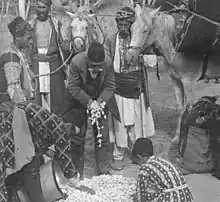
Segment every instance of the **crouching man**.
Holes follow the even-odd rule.
[[[44,200],[41,188],[40,175],[40,165],[42,164],[39,157],[43,154],[46,154],[50,146],[55,145],[55,155],[54,157],[58,162],[64,175],[67,179],[67,184],[74,187],[78,184],[79,176],[72,161],[70,144],[70,140],[74,142],[74,138],[76,135],[76,129],[70,124],[65,122],[60,118],[54,114],[35,104],[34,103],[26,102],[14,104],[13,102],[7,102],[0,105],[0,157],[1,161],[0,172],[0,201],[5,202],[10,201],[12,196],[12,192],[14,188],[22,187],[26,192],[31,202],[44,202]],[[16,125],[16,119],[22,120],[22,125]],[[5,181],[6,176],[8,180]]]
[[[81,131],[80,136],[82,141],[81,144],[81,148],[78,148],[79,155],[78,158],[78,167],[82,176],[84,162],[83,158],[85,135],[87,127],[87,110],[91,111],[97,109],[106,103],[106,106],[104,110],[106,115],[106,120],[101,116],[99,120],[101,127],[101,138],[98,132],[98,128],[94,124],[93,130],[95,138],[95,150],[97,166],[98,170],[98,174],[110,174],[110,154],[108,149],[109,145],[108,124],[108,111],[110,110],[116,119],[120,121],[120,117],[114,95],[115,87],[115,83],[114,70],[111,58],[105,54],[103,45],[97,42],[93,42],[90,46],[87,52],[80,53],[75,56],[72,60],[70,66],[69,73],[69,77],[67,86],[69,93],[70,106],[80,111],[84,115],[85,119],[84,123],[80,125]],[[99,147],[100,141],[101,139],[101,147]]]

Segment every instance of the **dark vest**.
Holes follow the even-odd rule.
[[[95,79],[92,78],[88,70],[87,77],[87,81],[85,85],[84,83],[84,88],[85,92],[91,96],[92,98],[92,99],[96,100],[99,96],[101,91],[99,90],[101,90],[100,87],[100,72]]]

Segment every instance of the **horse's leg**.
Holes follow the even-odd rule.
[[[194,80],[190,81],[190,82],[188,86],[188,87],[187,91],[186,89],[187,95],[186,103],[190,105],[191,106],[192,106],[195,100],[194,86],[195,86]]]
[[[180,137],[180,128],[182,116],[184,112],[185,102],[185,95],[184,86],[182,81],[180,77],[175,71],[173,62],[177,56],[173,46],[173,45],[169,39],[165,40],[170,42],[165,44],[160,42],[161,41],[155,41],[155,45],[157,48],[161,56],[162,55],[164,58],[164,63],[168,71],[169,76],[170,76],[173,87],[176,100],[176,107],[178,114],[177,120],[176,131],[175,135],[172,141],[173,143],[177,142],[178,144]]]
[[[175,75],[173,71],[168,71],[169,75],[171,79],[171,81],[173,85],[174,92],[176,100],[176,108],[178,113],[177,118],[176,130],[175,135],[172,141],[173,142],[179,142],[180,132],[180,127],[182,116],[184,111],[185,103],[185,95],[183,83],[180,78]]]

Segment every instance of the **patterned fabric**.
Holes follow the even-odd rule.
[[[8,84],[8,88],[7,91],[10,97],[10,99],[16,102],[20,102],[25,101],[25,96],[24,92],[21,87],[20,79],[21,69],[20,64],[14,62],[10,62],[6,64],[5,63],[4,68],[5,76]]]
[[[125,39],[121,38],[120,36],[119,38],[119,46],[120,62],[120,72],[128,71],[128,66],[126,60],[126,55],[129,48],[128,49],[130,42],[130,37],[129,37]]]
[[[73,177],[76,173],[75,167],[72,162],[71,156],[70,145],[70,140],[74,133],[72,129],[72,125],[63,122],[63,120],[54,114],[49,112],[41,107],[33,103],[20,103],[15,106],[25,111],[32,136],[35,148],[36,154],[40,155],[46,152],[48,147],[55,144],[55,155],[59,162],[62,170],[64,174],[67,178]],[[4,189],[5,169],[9,168],[13,169],[15,165],[14,144],[14,140],[12,128],[13,110],[14,104],[10,102],[8,103],[3,103],[0,107],[0,158],[4,160],[0,167],[0,202],[6,202],[7,196]]]
[[[169,202],[173,201],[178,202],[192,202],[193,198],[191,193],[186,183],[186,181],[180,171],[173,165],[169,162],[161,158],[156,157],[152,156],[148,161],[148,162],[141,167],[140,172],[138,179],[137,188],[135,198],[136,202],[142,202],[146,201],[151,202]]]
[[[124,7],[118,11],[116,15],[116,21],[127,21],[133,23],[135,20],[135,12],[129,7]]]
[[[4,54],[2,54],[0,60],[2,60],[2,68],[3,68],[7,84],[7,92],[9,95],[11,100],[15,102],[20,102],[25,101],[27,97],[33,97],[33,89],[31,81],[32,73],[29,67],[28,61],[25,58],[24,54],[19,50],[12,44],[11,45],[7,50],[6,50]]]

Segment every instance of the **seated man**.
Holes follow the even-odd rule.
[[[172,162],[176,163],[179,168],[186,171],[186,174],[191,173],[199,173],[212,172],[212,175],[219,179],[220,179],[220,139],[219,130],[220,124],[219,120],[220,114],[220,105],[215,103],[217,99],[217,97],[204,96],[189,109],[189,107],[184,113],[182,119],[180,135],[180,141],[178,145],[171,145],[169,153],[169,157]],[[208,138],[204,131],[204,133],[189,135],[189,128],[193,126],[208,131]],[[204,150],[205,147],[202,146],[206,144],[206,150]],[[203,141],[198,142],[199,138]],[[207,158],[210,156],[211,153],[211,159]]]
[[[136,192],[134,196],[134,202],[141,202],[145,201],[152,202],[166,201],[187,202],[192,202],[193,198],[185,179],[180,171],[173,165],[169,162],[161,158],[153,156],[153,145],[151,140],[146,138],[140,138],[136,140],[136,141],[132,151],[132,155],[133,163],[136,163],[141,166],[137,184]]]

